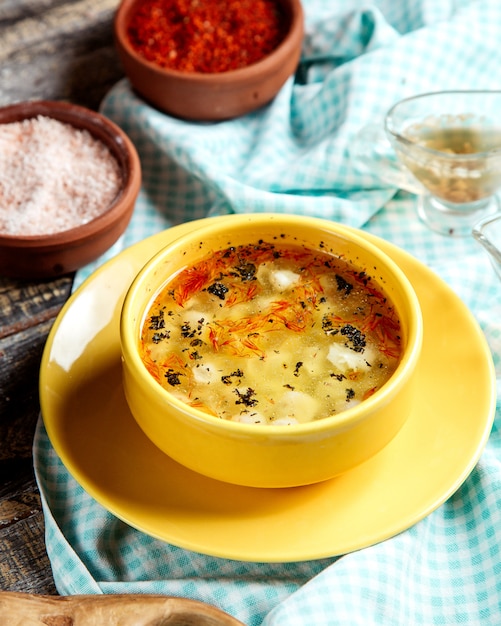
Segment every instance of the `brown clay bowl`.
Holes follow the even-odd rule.
[[[27,101],[0,108],[0,124],[16,122],[40,116],[46,116],[85,130],[105,144],[117,161],[122,175],[122,189],[107,210],[89,222],[70,229],[45,235],[9,235],[0,233],[0,276],[33,279],[55,277],[73,272],[96,259],[112,246],[124,231],[130,221],[141,182],[141,166],[135,147],[123,131],[103,115],[83,107],[58,101]]]
[[[177,117],[197,121],[215,121],[233,118],[251,112],[272,100],[287,80],[295,71],[300,57],[304,28],[304,16],[300,0],[277,0],[282,6],[288,21],[287,34],[279,46],[260,61],[241,69],[217,73],[185,72],[167,69],[145,59],[132,48],[127,35],[127,28],[136,6],[142,0],[122,0],[115,15],[114,27],[116,46],[125,72],[132,86],[140,96],[162,111]]]

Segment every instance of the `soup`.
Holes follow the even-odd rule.
[[[149,372],[163,387],[186,403],[219,418],[253,424],[289,425],[321,419],[343,411],[368,398],[385,383],[397,367],[401,353],[400,323],[392,304],[374,279],[339,257],[303,246],[260,241],[219,251],[180,272],[159,291],[148,309],[142,328],[140,344],[141,357]]]

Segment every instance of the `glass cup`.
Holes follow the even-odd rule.
[[[385,116],[383,124],[367,126],[358,134],[351,151],[351,157],[361,162],[384,181],[416,194],[418,215],[433,230],[448,236],[470,236],[473,228],[481,219],[499,210],[499,201],[496,194],[501,186],[501,91],[451,91],[425,94],[405,99],[394,105]]]
[[[473,236],[484,248],[488,252],[492,265],[498,276],[501,280],[501,213],[482,219],[473,229]]]

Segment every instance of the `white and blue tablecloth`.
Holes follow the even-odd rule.
[[[317,216],[359,227],[404,248],[440,275],[470,308],[482,328],[491,349],[499,382],[501,375],[501,287],[483,249],[471,238],[445,238],[428,230],[417,218],[414,197],[389,187],[348,157],[357,132],[404,96],[447,89],[501,89],[501,2],[497,0],[344,0],[302,0],[307,21],[301,66],[269,106],[235,120],[208,124],[183,122],[151,108],[132,92],[126,79],[117,84],[103,101],[102,111],[128,133],[140,153],[144,180],[133,218],[125,235],[102,259],[78,273],[77,285],[107,259],[133,243],[170,226],[211,215],[252,212],[284,212]],[[444,504],[412,528],[379,544],[339,558],[280,564],[238,562],[196,554],[149,537],[118,520],[99,505],[71,477],[50,445],[41,420],[34,443],[35,463],[45,513],[47,548],[60,594],[141,592],[185,596],[214,604],[250,626],[372,625],[395,626],[458,624],[499,626],[501,619],[501,414],[499,402],[493,430],[479,463],[459,490]]]

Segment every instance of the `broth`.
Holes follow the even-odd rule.
[[[140,347],[141,357],[151,375],[166,389],[188,404],[220,418],[248,423],[288,425],[320,419],[340,412],[368,398],[385,383],[397,367],[401,352],[400,325],[394,308],[373,278],[334,255],[297,245],[260,242],[216,252],[195,265],[186,268],[162,288],[148,309],[142,328]]]

